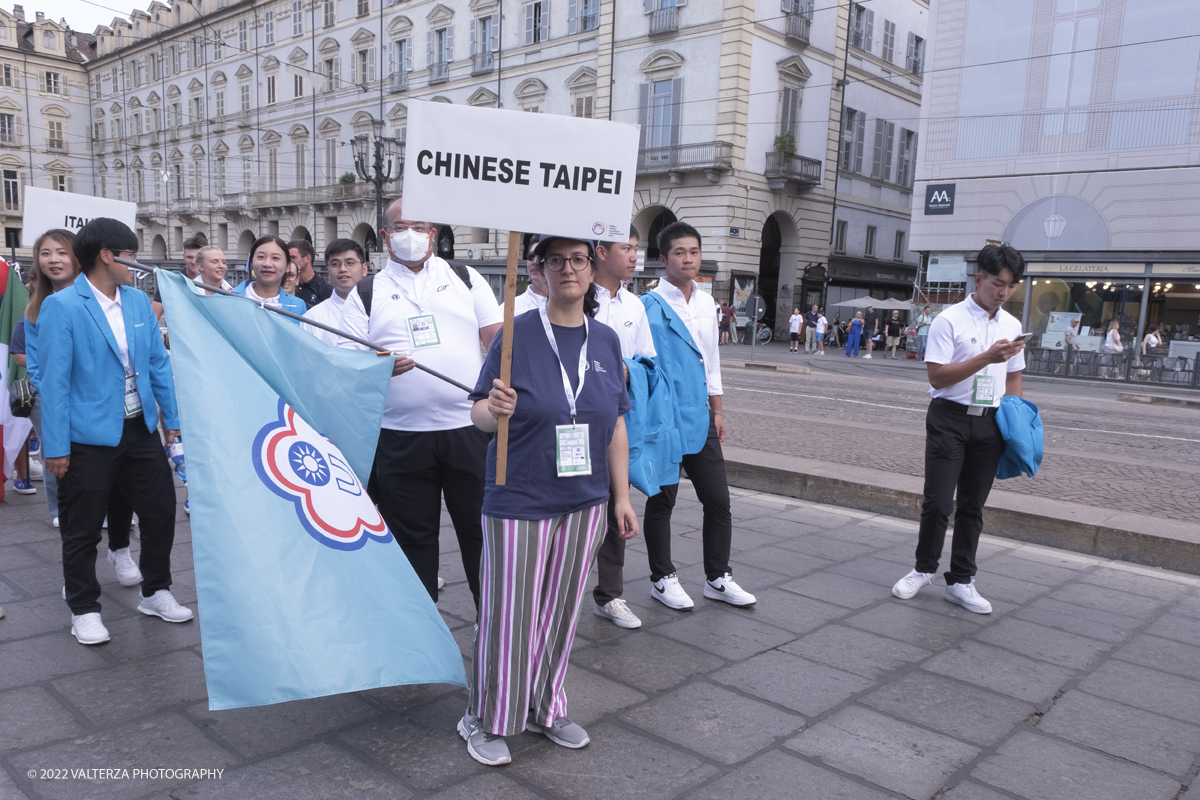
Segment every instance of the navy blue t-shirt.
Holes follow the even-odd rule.
[[[26,354],[26,335],[25,331],[26,321],[23,314],[14,328],[9,350],[10,354],[15,355],[22,355]]]
[[[577,401],[576,424],[589,424],[592,475],[558,478],[555,461],[556,451],[555,426],[572,423],[559,366],[537,311],[529,311],[514,319],[511,386],[518,393],[516,411],[509,423],[506,486],[495,485],[496,438],[489,444],[483,514],[493,518],[531,520],[551,519],[606,502],[609,496],[607,452],[618,417],[629,410],[631,403],[626,388],[619,340],[613,329],[590,319],[587,338],[588,365],[583,390]],[[573,388],[577,388],[579,355],[584,342],[584,327],[568,328],[553,326],[555,338]],[[501,335],[495,337],[470,400],[485,400],[499,374]]]

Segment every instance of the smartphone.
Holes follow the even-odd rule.
[[[1035,333],[1030,332],[1020,334],[1017,338],[1018,340],[1028,344],[1030,340],[1035,334]]]

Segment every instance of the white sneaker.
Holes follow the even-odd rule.
[[[52,525],[56,529],[60,527],[59,518],[58,516],[55,516],[52,521]]]
[[[612,620],[619,628],[634,629],[641,627],[641,621],[629,608],[625,601],[619,598],[602,605],[597,603],[594,608],[595,615]]]
[[[100,612],[92,612],[79,615],[72,615],[72,633],[79,643],[86,645],[95,645],[110,641],[110,636],[109,632],[102,622]]]
[[[445,582],[443,578],[439,576],[437,579],[437,588],[439,591],[443,589],[445,585]]]
[[[139,584],[142,580],[142,574],[139,568],[132,558],[128,547],[114,551],[109,549],[107,556],[109,562],[114,566],[118,579],[122,586],[129,587]]]
[[[142,597],[137,608],[142,614],[157,616],[169,622],[180,623],[193,619],[193,611],[180,605],[169,591],[164,589],[156,591],[151,597]]]
[[[39,461],[30,459],[29,464],[29,474],[28,476],[30,480],[42,481],[44,478],[44,469],[42,463]]]
[[[656,582],[652,582],[651,597],[658,600],[670,608],[678,610],[691,610],[695,607],[693,601],[682,588],[675,573],[672,573]]]
[[[989,614],[993,611],[990,602],[980,596],[974,585],[974,579],[969,583],[959,583],[947,585],[945,595],[946,600],[960,605],[973,612],[980,614]]]
[[[731,573],[726,573],[714,581],[706,581],[703,592],[704,596],[709,599],[725,602],[731,605],[739,607],[746,607],[753,606],[756,602],[755,596],[741,588],[732,578]]]
[[[867,359],[871,359],[872,357],[872,355],[868,353],[868,354],[863,355],[863,358]]]
[[[914,569],[898,581],[892,588],[893,595],[901,599],[911,599],[923,586],[931,585],[935,575],[934,573],[923,573]]]

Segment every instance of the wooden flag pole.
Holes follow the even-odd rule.
[[[514,308],[516,289],[517,268],[523,236],[520,232],[510,231],[508,235],[508,247],[504,297],[504,319],[502,332],[500,378],[506,387],[510,385],[512,360]],[[496,485],[505,485],[506,480],[508,430],[509,416],[501,416],[498,421],[495,481]]]

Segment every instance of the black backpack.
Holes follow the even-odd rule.
[[[368,275],[356,285],[356,289],[365,311],[369,318],[371,313],[373,288],[374,280],[378,273],[374,275]],[[461,261],[447,260],[448,264],[457,276],[466,286],[469,290],[473,287],[467,265]]]

